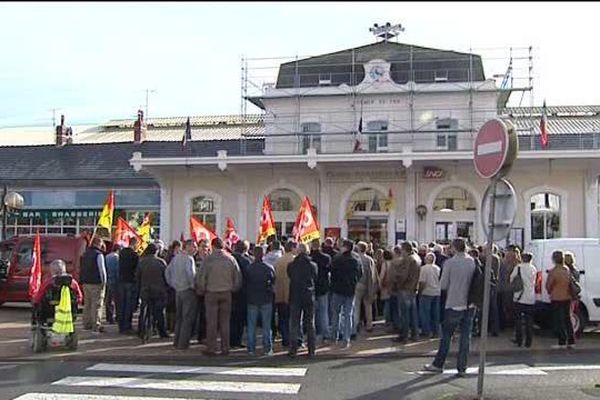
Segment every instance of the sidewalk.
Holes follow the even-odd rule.
[[[174,350],[171,339],[152,338],[149,344],[142,345],[139,337],[119,335],[117,325],[105,325],[105,334],[95,334],[81,329],[81,317],[77,322],[79,337],[79,347],[77,351],[71,352],[65,349],[51,349],[45,353],[33,354],[30,347],[30,310],[25,307],[14,308],[5,306],[0,309],[0,360],[62,360],[127,362],[128,361],[167,362],[171,363],[199,361],[204,358],[205,362],[224,363],[228,361],[252,361],[261,360],[265,362],[289,362],[286,349],[282,347],[280,341],[276,341],[274,348],[275,357],[249,357],[244,349],[233,349],[228,357],[206,357],[202,353],[206,346],[197,344],[194,339],[190,348],[185,351]],[[426,339],[401,345],[391,341],[396,336],[387,332],[381,320],[377,322],[372,333],[359,336],[350,349],[343,350],[334,345],[319,345],[317,349],[317,359],[381,357],[408,358],[433,356],[438,348],[439,339]],[[531,349],[519,348],[510,342],[511,332],[506,330],[500,337],[489,337],[488,342],[488,354],[493,355],[504,355],[529,353],[533,355],[541,353],[555,352],[559,354],[568,350],[552,350],[551,346],[557,342],[553,337],[535,336]],[[567,351],[571,353],[600,352],[600,335],[590,331],[578,340],[576,349]],[[480,342],[479,338],[472,338],[471,355],[478,355]],[[300,361],[307,360],[302,350],[296,358]],[[457,342],[453,341],[451,355],[457,351]],[[260,347],[257,352],[261,354]]]

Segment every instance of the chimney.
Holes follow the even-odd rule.
[[[134,124],[134,143],[139,144],[145,141],[147,128],[146,124],[144,121],[144,115],[142,110],[138,110],[138,115],[137,119]]]
[[[61,147],[65,145],[66,144],[65,137],[65,136],[64,115],[61,115],[61,122],[59,126],[56,126],[56,135],[55,142],[56,146]]]

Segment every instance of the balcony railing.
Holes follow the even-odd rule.
[[[456,130],[436,131],[400,132],[395,131],[381,132],[363,132],[360,136],[360,153],[400,153],[408,151],[417,153],[422,152],[456,152],[473,151],[473,142],[477,133],[470,130]],[[307,154],[309,146],[315,148],[319,154],[343,154],[354,153],[357,135],[347,132],[327,133],[291,134],[279,134],[267,135],[259,142],[258,138],[248,138],[240,140],[240,155],[296,155]],[[550,134],[547,148],[542,148],[540,135],[520,132],[518,138],[520,151],[542,151],[585,150],[600,149],[600,132],[561,134]]]

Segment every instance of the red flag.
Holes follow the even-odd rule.
[[[30,299],[33,299],[39,290],[41,286],[42,276],[42,269],[41,246],[41,240],[38,228],[34,242],[33,251],[32,257],[33,261],[30,273],[28,294]]]
[[[262,243],[266,242],[267,238],[271,236],[276,234],[275,222],[272,211],[272,206],[269,197],[265,195],[263,202],[261,217],[260,221],[259,234],[257,239],[257,243]]]
[[[128,247],[130,242],[130,238],[137,238],[138,244],[142,244],[143,241],[134,228],[131,227],[122,217],[118,217],[115,232],[114,239],[114,243],[118,244],[122,247]]]
[[[209,229],[201,222],[193,216],[190,219],[190,231],[192,239],[197,243],[201,240],[204,239],[208,240],[209,246],[212,240],[218,236]]]
[[[313,212],[313,207],[307,195],[303,200],[298,216],[296,220],[298,223],[295,234],[295,239],[300,242],[305,243],[310,242],[311,240],[320,238],[320,231],[318,223]]]
[[[542,111],[542,115],[540,123],[541,144],[543,148],[546,148],[548,144],[548,135],[547,116],[547,112],[546,103],[544,99],[544,101]]]
[[[234,223],[232,219],[228,217],[227,219],[226,217],[226,230],[224,234],[224,241],[226,242],[227,246],[231,248],[231,247],[237,243],[240,239],[237,233]]]

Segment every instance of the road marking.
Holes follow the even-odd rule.
[[[531,367],[523,365],[513,365],[508,368],[504,366],[492,367],[487,367],[485,370],[485,375],[497,375],[520,376],[542,376],[547,375],[547,373],[538,368]],[[479,367],[473,367],[471,368],[467,368],[466,373],[468,375],[478,375]],[[458,370],[454,369],[443,370],[443,375],[452,375],[457,374]],[[416,375],[427,375],[436,374],[435,372],[423,371],[417,371]]]
[[[564,365],[560,366],[537,367],[535,368],[537,368],[544,371],[561,371],[584,370],[600,370],[600,365]]]
[[[87,368],[87,370],[96,371],[126,372],[139,373],[160,373],[183,374],[200,374],[223,375],[260,376],[285,377],[304,377],[307,371],[307,368],[262,368],[254,367],[250,368],[238,367],[198,367],[188,366],[166,365],[123,364],[118,364],[100,363]]]
[[[359,351],[355,353],[355,356],[362,356],[377,355],[389,353],[393,353],[400,352],[402,351],[402,347],[383,347],[385,348],[380,348],[365,350]]]
[[[376,336],[369,337],[365,340],[370,341],[386,339],[393,339],[399,336],[396,334],[388,334],[390,335]]]
[[[133,396],[111,395],[101,395],[79,394],[43,393],[27,393],[13,400],[175,400],[171,397],[167,398],[163,397],[145,397]]]
[[[478,145],[477,148],[477,155],[481,156],[486,155],[498,153],[500,153],[502,149],[502,141],[494,141],[496,142],[491,142],[483,144]]]
[[[114,387],[136,389],[146,389],[167,390],[190,391],[231,392],[290,394],[296,394],[300,391],[301,384],[293,383],[272,383],[252,382],[230,381],[206,381],[184,380],[146,379],[147,378],[97,377],[71,376],[52,383],[52,385],[73,386],[110,387]]]
[[[27,342],[30,340],[28,339],[14,339],[10,340],[0,341],[0,345],[3,344],[11,344]]]

